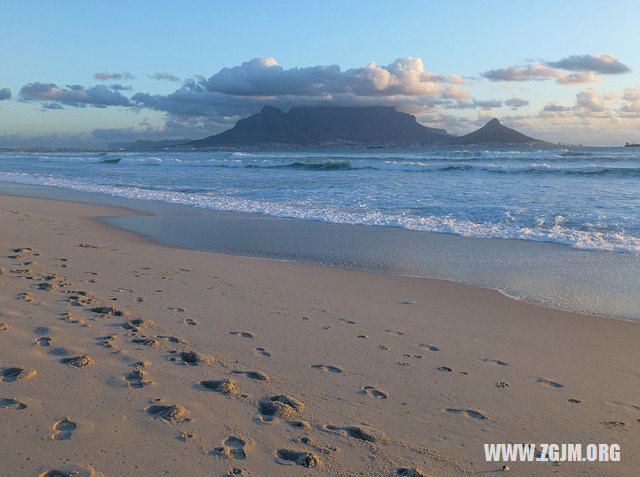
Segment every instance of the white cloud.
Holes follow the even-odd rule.
[[[576,85],[588,83],[593,83],[601,81],[598,75],[592,72],[579,72],[565,75],[556,79],[556,83],[563,85]]]
[[[99,72],[94,74],[94,79],[102,81],[110,80],[115,79],[126,79],[124,80],[134,79],[134,76],[130,73],[126,72],[120,73]]]
[[[523,98],[517,96],[513,96],[512,98],[506,100],[505,103],[506,105],[511,107],[512,110],[516,110],[520,108],[520,107],[527,106],[529,105],[529,101]]]
[[[166,80],[174,82],[176,82],[180,80],[180,78],[172,74],[164,72],[157,72],[149,76],[151,79],[162,80]]]
[[[575,109],[586,112],[599,113],[606,111],[607,107],[605,103],[606,98],[596,92],[595,88],[592,87],[577,94]]]

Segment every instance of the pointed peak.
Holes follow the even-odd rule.
[[[494,118],[487,122],[485,126],[497,126],[501,125],[500,121],[496,118]]]

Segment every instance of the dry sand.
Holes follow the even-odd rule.
[[[121,209],[47,200],[0,196],[0,381],[0,476],[54,475],[53,470],[110,476],[135,475],[209,476],[234,475],[456,475],[499,472],[502,464],[484,462],[484,442],[580,443],[620,443],[621,463],[509,463],[511,475],[634,475],[640,467],[640,326],[636,323],[553,310],[512,300],[493,291],[436,280],[387,276],[292,263],[236,257],[168,248],[97,222],[94,217],[131,213]]]

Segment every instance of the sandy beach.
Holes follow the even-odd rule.
[[[621,449],[621,462],[507,463],[510,475],[635,475],[640,465],[640,328],[639,323],[554,310],[517,301],[493,291],[445,281],[402,277],[169,248],[97,221],[96,217],[127,215],[133,212],[113,207],[0,195],[0,431],[2,476],[121,475],[223,476],[230,475],[441,476],[504,472],[503,462],[485,462],[484,443],[617,443]]]

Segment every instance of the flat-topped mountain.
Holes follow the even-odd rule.
[[[454,138],[452,144],[469,145],[552,145],[548,142],[532,138],[520,132],[502,125],[498,119],[494,118],[481,128],[466,135]]]
[[[259,113],[238,121],[234,127],[219,134],[185,144],[190,147],[285,145],[299,145],[303,146],[322,145],[365,145],[369,146],[400,145],[430,145],[449,144],[452,137],[444,130],[426,127],[418,123],[415,116],[396,111],[395,107],[295,107],[286,112],[274,107],[265,106]]]

